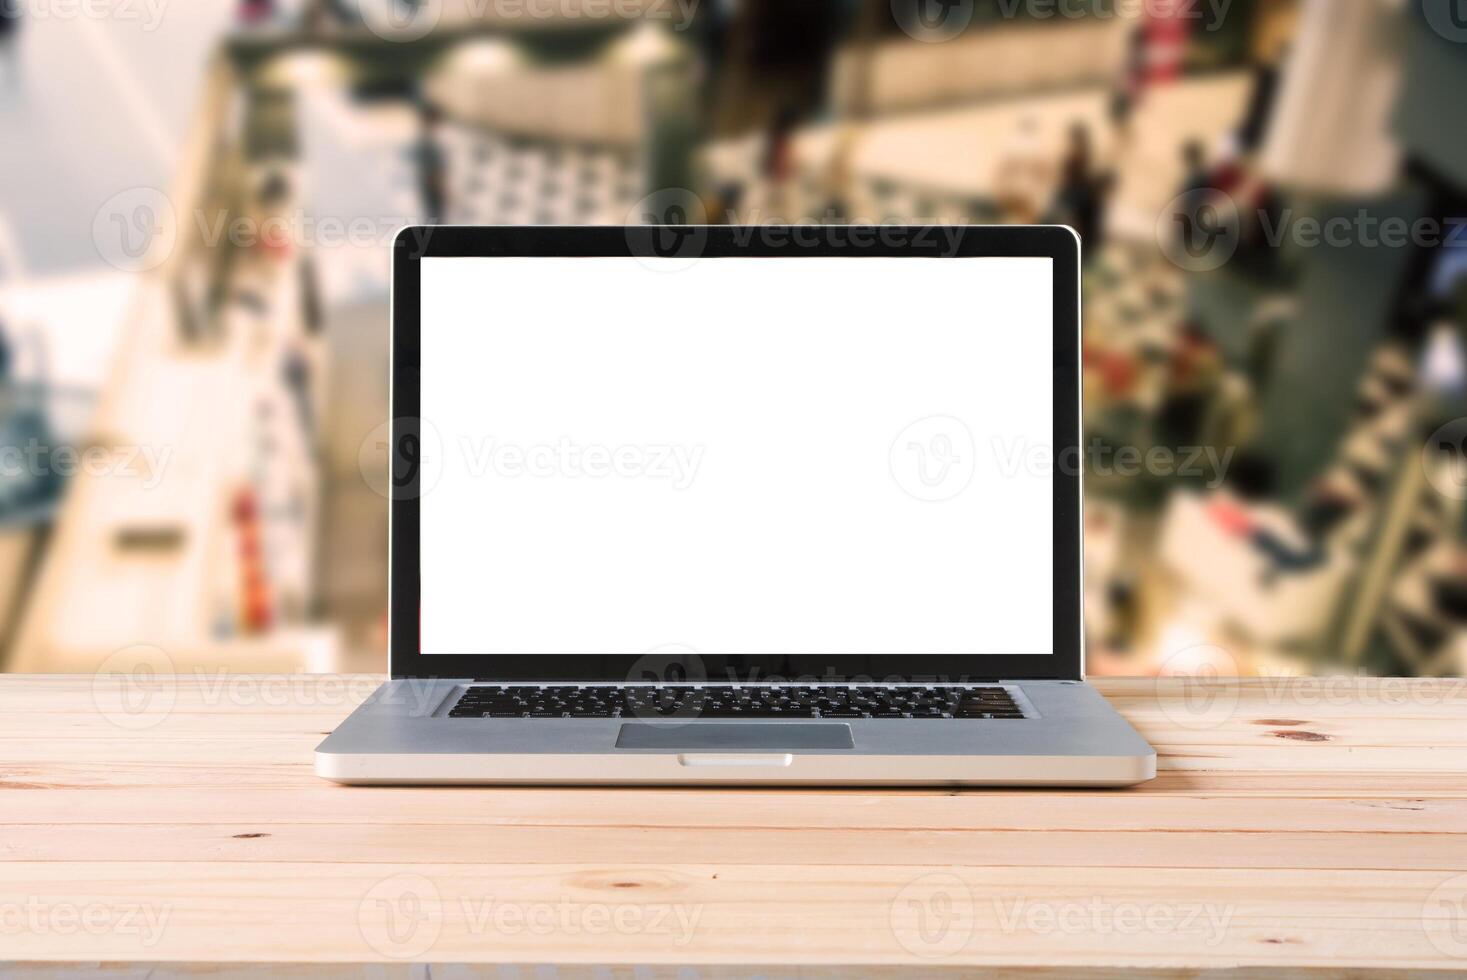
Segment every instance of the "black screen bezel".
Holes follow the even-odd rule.
[[[926,258],[1043,257],[1053,261],[1054,371],[1054,649],[1051,654],[702,656],[709,677],[808,677],[838,679],[1083,679],[1081,477],[1077,467],[1059,465],[1059,461],[1080,459],[1079,240],[1072,230],[1061,226],[987,227],[883,226],[864,230],[843,226],[764,227],[752,235],[749,228],[718,226],[676,229],[652,227],[421,227],[405,228],[394,241],[392,300],[391,446],[399,446],[399,419],[416,419],[420,411],[420,263],[423,258],[523,256],[570,257],[667,256],[667,233],[677,242],[697,241],[698,261],[730,257],[819,257],[846,256]],[[626,655],[426,654],[419,649],[419,496],[410,485],[394,495],[390,505],[389,667],[392,678],[476,678],[494,680],[623,681],[642,657]]]

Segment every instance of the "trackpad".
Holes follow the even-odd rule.
[[[794,724],[780,723],[758,724],[688,724],[675,726],[639,723],[622,724],[616,743],[616,748],[717,751],[839,749],[853,749],[853,741],[849,724]]]

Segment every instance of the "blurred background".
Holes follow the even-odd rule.
[[[839,222],[1065,222],[1085,244],[1086,595],[1091,673],[1141,675],[1163,672],[1454,674],[1467,670],[1467,409],[1463,330],[1467,308],[1467,5],[1457,0],[88,0],[0,0],[0,668],[32,672],[87,671],[136,644],[160,647],[176,670],[284,671],[385,669],[388,257],[394,231],[408,222],[551,224]]]

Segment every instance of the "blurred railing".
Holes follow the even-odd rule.
[[[972,31],[961,37],[935,44],[904,37],[867,46],[851,43],[836,56],[831,77],[832,101],[838,115],[856,115],[914,111],[993,98],[1035,94],[1109,83],[1118,75],[1124,60],[1127,22],[1119,19],[1095,19],[1063,24],[1008,25]]]

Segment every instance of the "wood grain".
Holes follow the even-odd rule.
[[[1117,792],[466,788],[343,788],[312,774],[312,747],[374,687],[378,677],[224,678],[194,674],[134,690],[117,677],[0,677],[0,974],[34,977],[162,967],[161,975],[214,975],[234,964],[290,964],[290,976],[334,976],[363,963],[389,964],[382,976],[412,976],[411,963],[433,962],[476,977],[472,964],[549,964],[615,967],[612,975],[673,975],[690,965],[706,976],[875,974],[913,976],[985,966],[1036,976],[1334,975],[1374,971],[1467,973],[1467,687],[1460,681],[1109,682],[1099,687],[1159,750],[1160,777],[1148,786]]]

